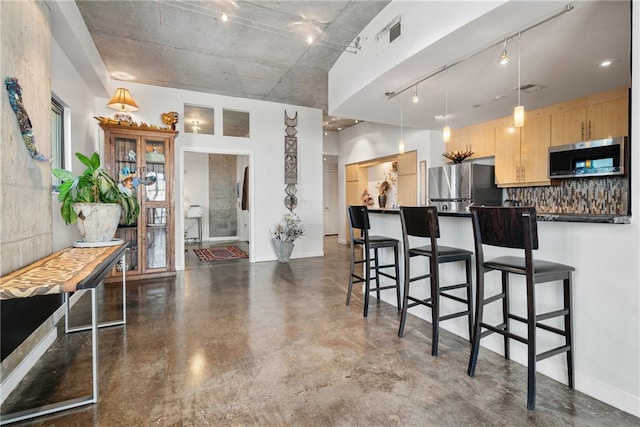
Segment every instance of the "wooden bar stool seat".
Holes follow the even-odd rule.
[[[431,308],[432,320],[432,355],[437,357],[439,336],[439,322],[467,315],[470,340],[472,331],[471,262],[473,252],[458,248],[438,245],[437,240],[440,236],[437,210],[434,206],[422,207],[401,207],[400,212],[403,235],[404,267],[404,295],[398,336],[403,337],[408,308],[421,305]],[[462,283],[442,286],[440,282],[439,265],[445,263],[463,261],[465,265],[466,280]],[[411,257],[424,256],[429,258],[429,273],[411,278]],[[427,299],[410,295],[410,283],[430,278],[430,295]],[[443,315],[440,308],[441,296],[465,305],[463,310]],[[430,239],[430,245],[411,248],[409,238],[412,236]],[[461,296],[455,295],[450,292],[458,289],[465,289],[465,295]]]
[[[400,308],[400,303],[399,258],[399,240],[385,236],[369,235],[370,226],[367,207],[363,205],[348,206],[347,213],[349,219],[350,243],[351,248],[350,255],[350,274],[346,305],[349,305],[354,283],[365,283],[364,305],[363,316],[367,318],[370,292],[375,291],[379,301],[381,296],[380,291],[387,289],[396,289],[398,311]],[[379,265],[379,249],[392,248],[394,253],[394,264]],[[394,280],[395,284],[387,285],[381,284],[380,275]],[[356,250],[360,248],[364,248],[364,258],[356,260]],[[357,264],[364,264],[363,276],[354,271]],[[394,268],[394,274],[387,273],[381,269]],[[375,279],[375,287],[371,288],[371,279]],[[356,237],[355,230],[359,230],[361,237]],[[375,273],[374,277],[370,277],[372,269]],[[373,249],[373,256],[370,255]]]
[[[533,250],[538,250],[538,241],[536,211],[534,207],[471,207],[476,255],[477,292],[476,297],[476,318],[474,326],[472,349],[467,373],[472,377],[475,373],[479,350],[480,339],[492,333],[498,333],[504,336],[505,359],[510,357],[509,340],[514,339],[527,345],[527,367],[528,371],[527,406],[529,410],[535,409],[536,399],[536,362],[566,352],[569,387],[574,388],[572,345],[571,289],[573,266],[533,259]],[[561,281],[563,288],[563,305],[560,309],[536,315],[535,302],[535,284],[553,281]],[[525,275],[526,283],[526,301],[527,313],[525,317],[511,313],[509,307],[509,274]],[[564,344],[538,354],[536,348],[536,333],[538,328],[564,337]],[[501,292],[488,298],[484,294],[484,275],[492,271],[502,272]],[[483,253],[483,245],[494,246],[522,250],[525,256],[502,256],[485,261]],[[502,323],[498,325],[487,324],[483,320],[484,306],[502,300]],[[523,337],[510,331],[510,319],[527,324],[527,336]],[[556,317],[562,317],[564,321],[564,330],[540,322]]]

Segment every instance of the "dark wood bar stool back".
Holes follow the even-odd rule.
[[[574,379],[572,349],[572,334],[571,295],[572,273],[575,269],[568,265],[534,259],[533,250],[538,250],[538,241],[536,211],[534,207],[471,207],[476,256],[477,291],[476,296],[476,318],[474,326],[474,335],[468,369],[468,375],[473,376],[476,368],[479,350],[480,339],[492,333],[503,334],[505,358],[509,359],[509,340],[514,339],[527,345],[528,358],[527,367],[528,371],[527,406],[529,410],[535,409],[536,399],[536,362],[566,352],[569,387],[574,388]],[[557,310],[536,315],[535,304],[535,284],[562,280],[563,290],[563,307]],[[510,313],[509,309],[509,273],[526,277],[526,296],[527,318]],[[564,338],[564,345],[540,353],[536,351],[536,332],[538,328],[560,335]],[[485,274],[494,270],[502,272],[501,292],[486,299],[484,293],[484,280]],[[502,323],[498,325],[490,325],[483,322],[483,313],[485,305],[502,300]],[[495,246],[523,250],[525,256],[503,256],[488,260],[484,260],[483,245]],[[527,336],[523,337],[511,332],[509,323],[510,319],[527,324]],[[555,317],[564,317],[564,330],[540,322]]]
[[[469,336],[471,340],[472,327],[471,266],[472,252],[464,249],[438,245],[437,240],[440,236],[437,209],[431,206],[427,207],[401,207],[400,212],[403,235],[404,267],[404,293],[399,331],[398,336],[403,337],[408,308],[421,305],[431,308],[432,320],[432,355],[437,357],[439,336],[439,322],[446,320],[464,316],[468,317]],[[444,286],[440,286],[439,264],[452,262],[463,261],[465,264],[466,282]],[[411,257],[422,256],[429,258],[429,273],[411,278]],[[430,279],[430,298],[420,298],[410,295],[410,283],[426,279]],[[440,308],[441,296],[464,304],[465,308],[463,311],[442,315]],[[430,239],[430,245],[411,248],[409,236],[413,236]],[[466,289],[466,295],[460,296],[450,293],[457,289]]]
[[[369,235],[370,226],[367,206],[349,206],[346,211],[349,220],[350,242],[351,249],[350,254],[350,274],[346,305],[350,305],[353,283],[365,283],[364,308],[363,316],[367,318],[370,292],[376,291],[376,297],[380,300],[380,291],[387,289],[396,289],[398,310],[400,310],[401,298],[400,294],[399,263],[399,240],[388,237],[373,235]],[[394,253],[394,264],[380,265],[379,250],[383,248],[392,248]],[[388,277],[396,282],[391,285],[381,285],[380,276]],[[362,259],[356,261],[356,250],[364,247]],[[363,273],[356,273],[355,266],[364,263]],[[394,268],[394,275],[380,270]],[[370,285],[371,279],[375,279],[375,288]],[[371,270],[375,271],[375,276],[371,278]],[[359,231],[360,238],[356,236],[356,231]],[[373,258],[370,254],[373,249]]]

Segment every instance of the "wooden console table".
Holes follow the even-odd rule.
[[[124,266],[127,243],[123,243],[115,246],[83,248],[72,247],[64,249],[5,276],[0,279],[0,300],[31,297],[39,295],[58,294],[63,293],[65,297],[66,314],[65,319],[65,333],[91,330],[92,338],[92,395],[57,402],[40,407],[0,416],[0,425],[6,424],[98,402],[98,364],[97,331],[99,327],[122,325],[126,323],[126,272],[122,271],[122,306],[123,314],[121,320],[98,324],[96,288],[114,265],[121,259]],[[91,325],[69,328],[69,293],[87,289],[91,294]]]

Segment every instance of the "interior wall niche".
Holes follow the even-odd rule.
[[[215,128],[214,124],[214,108],[184,104],[184,133],[194,133],[214,135]]]
[[[223,135],[227,136],[250,138],[250,114],[246,112],[231,110],[227,109],[223,109]]]

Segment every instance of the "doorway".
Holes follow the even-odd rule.
[[[249,262],[253,260],[253,234],[252,230],[253,212],[249,209],[252,205],[253,152],[224,150],[200,147],[181,147],[177,174],[176,227],[176,269],[183,270],[186,266],[185,250],[194,247],[206,247],[238,243],[249,255]]]
[[[323,155],[323,192],[324,214],[324,235],[337,235],[339,231],[338,198],[338,156],[334,155]]]

